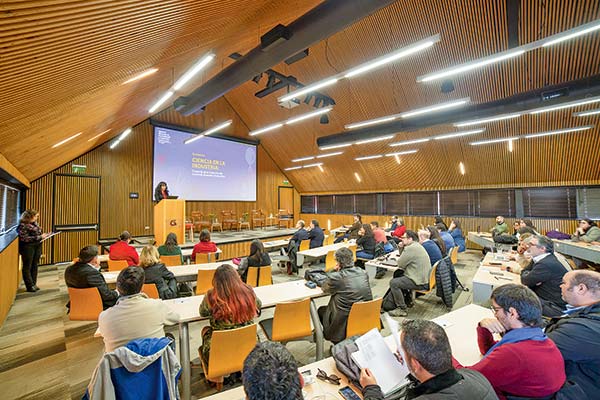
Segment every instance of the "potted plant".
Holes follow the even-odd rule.
[[[216,221],[216,214],[212,213],[208,214],[209,219],[211,223],[217,222]]]

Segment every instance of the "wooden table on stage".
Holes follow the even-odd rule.
[[[261,300],[263,309],[273,307],[278,303],[297,300],[307,298],[311,298],[310,311],[312,323],[315,331],[316,353],[317,360],[323,359],[323,335],[322,328],[314,301],[315,298],[326,296],[320,288],[311,289],[306,286],[304,280],[298,280],[277,284],[253,288],[257,297]],[[206,319],[199,314],[199,307],[204,297],[203,295],[168,300],[164,301],[172,310],[180,315],[179,326],[179,337],[180,347],[179,352],[182,369],[182,398],[185,400],[190,400],[190,360],[189,337],[189,323]]]
[[[473,278],[473,303],[481,305],[489,305],[490,298],[491,294],[495,287],[501,286],[508,283],[512,283],[521,284],[520,275],[506,271],[501,270],[501,265],[492,265],[489,263],[500,263],[508,265],[517,263],[515,262],[506,260],[502,254],[495,253],[487,253]]]

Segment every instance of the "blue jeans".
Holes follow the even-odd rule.
[[[374,255],[366,252],[364,251],[359,251],[356,253],[356,257],[358,258],[369,259],[373,259],[374,257]]]

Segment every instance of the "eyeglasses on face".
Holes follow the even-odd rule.
[[[334,374],[329,375],[324,371],[318,368],[318,372],[316,376],[319,379],[323,381],[327,381],[328,382],[336,385],[340,385],[340,382],[341,378]]]

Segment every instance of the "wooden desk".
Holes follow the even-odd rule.
[[[492,247],[492,249],[495,245],[495,242],[494,242],[491,234],[489,233],[479,232],[481,233],[473,232],[468,232],[468,240],[482,247]]]
[[[555,251],[567,255],[596,263],[600,263],[600,246],[596,245],[592,245],[588,243],[579,241],[579,242],[568,240],[553,240],[555,245]]]
[[[339,226],[341,227],[335,228],[330,230],[330,233],[334,235],[334,236],[338,234],[344,234],[350,229],[348,228],[343,226]]]
[[[276,240],[265,242],[263,242],[263,245],[266,251],[274,251],[287,246],[290,240],[286,239],[279,239],[281,240]]]
[[[473,278],[473,303],[481,305],[489,305],[490,298],[491,294],[495,287],[501,286],[508,283],[513,283],[520,284],[521,282],[520,275],[506,271],[501,270],[500,265],[496,266],[488,264],[491,262],[501,262],[506,265],[517,262],[509,261],[494,260],[495,257],[498,258],[498,254],[487,253],[485,257]]]
[[[323,359],[323,336],[322,327],[318,316],[314,298],[326,296],[320,288],[311,289],[305,286],[305,280],[298,280],[277,284],[258,287],[254,288],[256,295],[262,302],[262,308],[268,308],[273,307],[278,303],[297,300],[307,298],[311,298],[310,309],[311,318],[315,332],[316,350],[316,356],[317,360]],[[199,314],[199,307],[204,297],[204,295],[173,299],[164,301],[173,311],[179,314],[179,332],[180,348],[179,352],[182,369],[182,398],[185,400],[190,400],[190,360],[189,337],[189,323],[206,319]]]
[[[340,243],[323,246],[297,252],[297,265],[303,265],[306,258],[313,259],[323,257],[327,255],[329,251],[334,251],[340,248],[345,247],[349,247],[356,244],[353,242],[340,242]]]
[[[400,254],[398,250],[395,250],[387,255],[387,261],[394,261],[394,266],[390,265],[386,265],[382,264],[384,262],[377,259],[370,260],[365,263],[366,271],[369,276],[369,279],[374,279],[378,268],[383,268],[392,271],[394,271],[398,269],[396,262]]]
[[[203,269],[215,269],[220,266],[224,264],[224,262],[212,262],[214,263],[194,264],[187,264],[176,266],[170,266],[166,268],[174,274],[177,281],[180,282],[185,282],[196,281],[197,279],[198,270]],[[103,275],[107,284],[111,285],[116,283],[117,276],[119,275],[120,271],[112,271],[110,272],[102,272],[102,276]],[[236,268],[235,264],[231,264]]]

